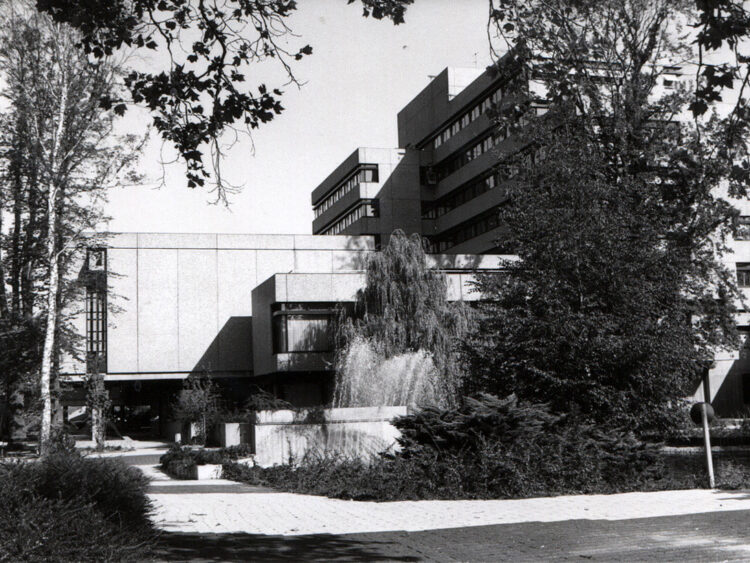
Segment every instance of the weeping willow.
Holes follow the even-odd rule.
[[[470,311],[462,302],[450,303],[447,299],[447,282],[445,274],[428,267],[422,239],[419,235],[406,236],[402,231],[394,231],[384,251],[371,254],[367,264],[365,287],[358,292],[353,310],[341,309],[336,334],[338,355],[336,360],[337,382],[336,400],[339,404],[347,402],[345,396],[354,397],[358,393],[352,387],[353,356],[365,341],[372,349],[378,364],[409,354],[428,355],[434,367],[434,393],[429,393],[430,401],[446,405],[455,404],[460,389],[462,369],[457,351],[458,344],[468,328]],[[377,366],[370,370],[372,374],[383,373]],[[384,383],[372,380],[370,386]]]

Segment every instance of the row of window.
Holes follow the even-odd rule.
[[[429,249],[429,253],[442,253],[455,246],[467,240],[474,238],[491,230],[498,226],[498,220],[497,213],[494,212],[489,215],[471,222],[460,227],[456,230],[447,235],[442,235],[439,239],[435,239],[430,242]]]
[[[107,309],[105,292],[96,288],[87,288],[86,295],[86,312],[85,316],[86,328],[86,353],[87,373],[101,373],[106,371],[107,337]]]
[[[461,130],[466,127],[489,109],[493,104],[497,104],[502,98],[502,90],[499,88],[478,103],[471,109],[443,129],[433,140],[433,147],[436,149]]]
[[[443,215],[462,205],[484,193],[493,189],[503,181],[516,174],[509,170],[495,171],[489,175],[484,176],[478,180],[474,180],[445,197],[441,198],[437,203],[424,210],[422,216],[423,219],[434,219]],[[513,172],[518,169],[513,168]]]
[[[360,218],[365,217],[379,217],[378,199],[368,199],[366,200],[361,200],[361,203],[321,233],[325,235],[335,235],[340,233]]]
[[[436,181],[440,181],[452,174],[473,160],[492,149],[496,145],[507,138],[507,129],[503,128],[480,139],[479,141],[452,157],[443,161],[432,169]]]
[[[378,168],[376,164],[363,164],[358,166],[354,173],[330,194],[317,206],[314,209],[315,218],[318,217],[358,185],[363,182],[378,182]]]

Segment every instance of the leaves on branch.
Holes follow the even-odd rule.
[[[143,49],[162,52],[169,57],[168,68],[160,71],[133,71],[124,80],[133,101],[150,108],[156,128],[164,139],[174,144],[187,166],[188,187],[203,186],[210,177],[204,160],[210,148],[218,183],[219,142],[222,134],[238,125],[248,131],[270,121],[283,110],[279,99],[283,91],[279,88],[252,87],[248,83],[255,65],[272,59],[282,66],[290,83],[297,83],[289,63],[312,54],[312,46],[306,45],[295,51],[286,48],[286,38],[293,35],[286,21],[297,8],[295,0],[224,0],[212,3],[197,0],[37,0],[38,9],[49,14],[57,21],[69,24],[82,32],[81,49],[96,58],[108,56],[121,49]],[[362,0],[366,14],[378,19],[389,18],[396,24],[403,22],[406,7],[414,0]],[[217,186],[219,199],[224,200],[226,196],[220,182]],[[105,99],[101,102],[107,110],[113,102]]]

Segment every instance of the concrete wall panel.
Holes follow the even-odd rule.
[[[287,273],[293,271],[295,267],[294,250],[257,250],[257,279],[259,283],[267,279],[277,273]]]
[[[218,250],[218,282],[219,356],[218,360],[220,369],[252,371],[252,290],[256,284],[256,250]]]
[[[178,314],[178,251],[165,249],[139,249],[138,254],[139,267],[138,272],[138,371],[175,371],[178,364],[179,335]]]
[[[107,250],[108,270],[108,302],[109,306],[108,317],[108,372],[112,373],[123,372],[138,372],[138,290],[137,286],[138,252],[136,248],[111,248]]]
[[[204,370],[218,370],[218,315],[217,252],[211,249],[203,250],[179,249],[178,254],[178,297],[179,339],[178,370],[183,371]]]
[[[295,250],[294,255],[295,262],[294,267],[294,272],[309,273],[318,272],[327,273],[333,272],[332,251],[328,250]]]
[[[254,365],[254,375],[262,375],[273,372],[275,368],[275,361],[272,351],[271,312],[271,304],[276,301],[276,275],[262,283],[252,290],[252,299],[254,315],[252,320],[253,328],[253,337],[252,341]]]

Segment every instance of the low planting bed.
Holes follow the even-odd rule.
[[[184,480],[209,479],[219,479],[222,475],[222,465],[229,463],[235,463],[252,457],[250,446],[243,445],[217,449],[194,448],[189,446],[180,446],[175,443],[160,459],[161,469],[173,478]]]
[[[369,462],[338,457],[308,457],[295,463],[265,468],[231,464],[224,465],[224,477],[256,485],[268,486],[287,491],[324,495],[337,498],[365,500],[470,499],[515,498],[569,494],[605,494],[623,492],[696,488],[706,486],[705,471],[698,457],[692,456],[689,464],[675,464],[674,453],[665,452],[660,444],[641,442],[632,433],[619,429],[604,429],[570,417],[554,414],[544,405],[523,402],[511,397],[505,399],[484,395],[454,410],[425,409],[416,414],[398,418],[393,423],[402,433],[399,452],[378,457]],[[719,463],[716,484],[730,488],[750,487],[750,467],[735,463]]]

